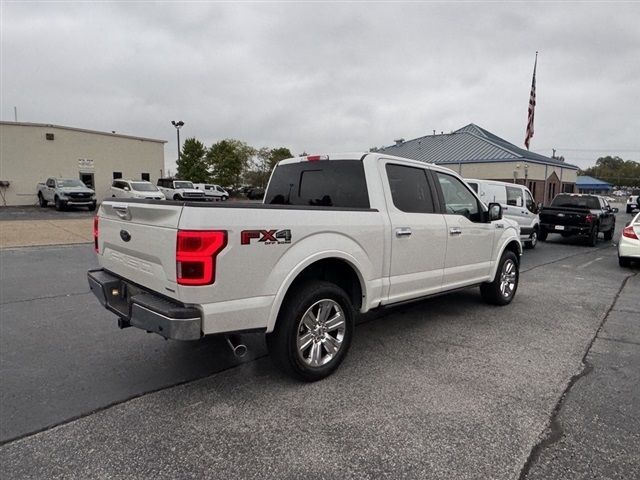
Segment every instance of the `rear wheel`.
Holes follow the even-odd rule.
[[[595,247],[597,243],[597,240],[599,228],[597,224],[595,225],[594,225],[587,240],[588,245],[592,247]]]
[[[615,230],[615,220],[614,220],[610,230],[606,232],[604,232],[604,239],[609,241],[612,240]]]
[[[538,235],[538,240],[543,242],[547,240],[548,233],[545,229],[541,228]]]
[[[267,335],[267,345],[272,359],[279,368],[292,377],[306,381],[316,381],[328,376],[340,365],[347,353],[352,339],[354,327],[354,315],[351,303],[345,292],[334,284],[326,281],[312,281],[302,285],[289,295],[280,311],[274,331]]]
[[[619,266],[622,267],[627,268],[631,266],[631,259],[626,257],[618,257]]]
[[[519,268],[518,259],[515,253],[506,249],[501,258],[493,281],[489,283],[485,283],[480,286],[481,295],[486,302],[495,305],[506,305],[510,303],[514,297],[517,290],[519,279]]]
[[[47,207],[48,202],[45,200],[44,199],[41,193],[39,193],[38,196],[39,206],[43,208]]]

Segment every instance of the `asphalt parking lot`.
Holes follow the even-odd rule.
[[[534,250],[525,251],[519,293],[512,304],[500,309],[483,304],[476,289],[366,316],[359,323],[351,353],[336,375],[315,384],[299,384],[279,374],[265,355],[264,341],[259,336],[249,337],[250,357],[240,365],[220,338],[184,343],[167,341],[134,329],[117,330],[114,316],[102,309],[87,289],[85,272],[96,264],[90,245],[22,248],[2,251],[0,366],[2,385],[0,393],[0,475],[4,478],[477,478],[640,478],[638,455],[640,448],[640,281],[639,270],[618,268],[614,245],[601,239],[595,249],[554,236]],[[618,214],[617,240],[627,214]]]

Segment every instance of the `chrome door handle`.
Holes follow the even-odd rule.
[[[396,237],[406,237],[411,236],[412,232],[411,228],[405,227],[401,228],[396,228],[395,233]]]
[[[449,232],[451,236],[461,235],[462,233],[462,232],[461,228],[457,227],[452,227],[454,228],[450,228]]]

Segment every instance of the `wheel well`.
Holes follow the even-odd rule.
[[[506,247],[504,251],[511,251],[515,254],[519,264],[520,258],[520,253],[521,255],[520,249],[517,242],[513,241],[511,241]]]
[[[308,266],[301,272],[298,275],[290,286],[284,300],[300,285],[305,282],[314,279],[327,281],[333,283],[345,291],[352,303],[353,308],[357,311],[361,308],[363,296],[362,287],[358,276],[355,270],[350,264],[343,260],[335,258],[331,258],[318,261]]]

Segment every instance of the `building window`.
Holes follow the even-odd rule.
[[[54,134],[52,133],[46,133],[45,136],[46,140],[48,140],[53,141],[54,139]]]
[[[113,175],[113,179],[118,179],[122,178],[122,172],[115,172],[114,170]]]
[[[141,173],[141,179],[144,181],[150,181],[150,174],[148,173]]]

